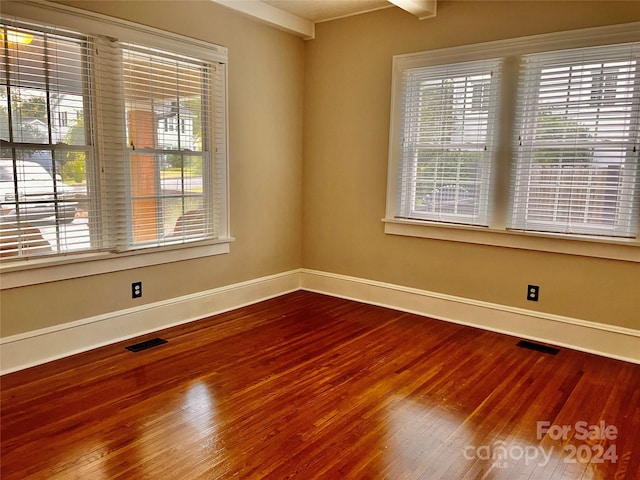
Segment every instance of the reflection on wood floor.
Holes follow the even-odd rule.
[[[640,366],[564,349],[557,356],[516,347],[516,338],[308,292],[300,291],[230,312],[2,377],[1,479],[219,479],[351,478],[384,479],[597,479],[634,480],[640,478]],[[134,354],[123,347],[152,337],[162,337],[169,342]]]

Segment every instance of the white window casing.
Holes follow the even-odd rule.
[[[480,244],[627,260],[640,262],[640,243],[638,228],[640,195],[638,157],[638,123],[640,91],[637,63],[640,23],[620,25],[534,36],[396,56],[393,60],[392,93],[386,215],[384,219],[386,233]],[[429,131],[427,116],[415,115],[420,108],[419,100],[412,103],[406,99],[420,98],[409,78],[418,78],[420,72],[445,72],[449,69],[468,68],[467,78],[474,74],[473,66],[491,62],[498,66],[499,81],[491,84],[497,89],[487,99],[495,108],[488,118],[486,171],[492,172],[484,183],[489,190],[486,196],[487,213],[484,217],[471,220],[459,215],[425,213],[416,181],[421,178],[407,143],[414,127],[419,132]],[[574,72],[556,85],[554,74],[543,65],[555,56],[592,70],[589,74],[583,72],[582,87],[577,86]],[[471,98],[460,113],[445,112],[457,128],[480,106],[488,105],[476,97],[485,87],[476,84],[465,95]],[[553,195],[535,184],[552,168],[557,168]],[[556,112],[565,107],[565,113],[557,119],[549,113],[535,126],[542,110]],[[571,91],[570,108],[559,99]],[[551,80],[544,78],[540,89],[541,72],[551,75]],[[552,215],[540,209],[553,209]],[[451,95],[442,89],[441,96]]]
[[[14,216],[8,216],[3,203],[3,231],[10,218],[15,249],[8,251],[5,245],[0,268],[3,275],[2,289],[126,268],[219,254],[229,252],[228,165],[226,48],[196,40],[64,6],[28,1],[2,13],[4,56],[9,54],[0,73],[1,102],[11,121],[0,118],[2,153],[14,178],[9,184],[19,185],[20,172],[30,172],[31,159],[40,160],[33,152],[44,151],[49,159],[55,215],[47,218],[42,229],[32,210],[19,205]],[[63,210],[76,202],[62,195],[66,190],[69,182],[82,197],[83,218],[64,222]],[[29,44],[8,43],[22,31],[32,35]],[[176,127],[171,132],[163,129],[167,119]],[[34,226],[45,234],[37,235],[27,220],[33,220]],[[34,105],[44,108],[27,118]],[[141,255],[134,263],[131,255]],[[36,132],[34,140],[27,135]]]

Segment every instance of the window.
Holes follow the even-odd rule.
[[[210,111],[210,85],[214,79],[213,72],[216,67],[198,60],[172,56],[167,53],[131,45],[122,45],[125,114],[127,122],[128,167],[127,171],[130,203],[127,207],[133,222],[127,226],[127,247],[138,245],[155,245],[178,240],[209,238],[214,236],[211,188],[203,180],[211,176],[211,160],[208,131],[202,128],[204,115]],[[182,133],[171,127],[184,117],[195,118],[198,130]],[[168,119],[170,127],[167,133],[160,127],[158,119]]]
[[[72,223],[97,200],[94,186],[86,179],[92,175],[95,157],[90,126],[81,121],[90,107],[86,93],[87,71],[86,61],[88,40],[85,36],[47,29],[37,30],[31,26],[2,22],[1,30],[3,66],[0,72],[0,131],[1,151],[0,168],[4,172],[0,184],[0,227],[2,234],[2,258],[38,254],[52,254],[83,250],[89,247],[90,239],[86,223],[83,233]],[[77,120],[70,124],[66,121],[68,112],[73,112]],[[95,230],[100,230],[100,218],[92,219]]]
[[[640,245],[638,223],[640,212],[640,45],[637,24],[625,25],[487,43],[394,57],[387,207],[384,231],[388,233],[531,249],[608,256],[603,248],[580,247],[579,242],[596,241],[617,248],[608,258],[638,259],[638,252],[623,249]],[[592,46],[593,38],[602,38],[606,46]],[[562,248],[558,239],[572,239]]]
[[[137,30],[131,36],[137,42],[126,42],[129,27],[109,25],[88,27],[88,31],[111,32],[110,36],[93,35],[2,17],[1,31],[3,66],[0,72],[0,135],[3,150],[0,165],[2,256],[5,261],[26,260],[38,257],[73,253],[138,251],[159,246],[176,247],[196,242],[228,241],[226,187],[226,50],[190,39],[166,38],[169,34],[146,35]],[[114,33],[122,33],[123,40],[112,39]]]
[[[402,132],[401,163],[399,175],[400,188],[397,214],[402,217],[478,225],[487,225],[487,218],[493,142],[493,121],[496,111],[496,95],[499,78],[500,62],[494,60],[440,66],[406,69],[402,77],[403,95],[400,120]]]
[[[638,149],[640,78],[640,48],[636,45],[615,45],[528,55],[524,57],[519,92],[520,99],[516,164],[513,181],[511,228],[524,230],[617,237],[634,237],[637,231],[639,175]]]

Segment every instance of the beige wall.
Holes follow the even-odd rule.
[[[391,61],[393,55],[507,38],[640,20],[640,2],[589,1],[585,2],[533,2],[519,1],[487,2],[439,1],[437,18],[421,21],[395,8],[317,25],[316,39],[305,44],[305,77],[303,223],[303,267],[343,274],[502,304],[631,328],[640,328],[640,264],[634,263],[387,235],[382,232],[385,206],[391,79]],[[540,284],[540,301],[536,304],[525,300],[527,283]]]
[[[205,290],[301,267],[301,199],[303,68],[304,40],[248,19],[210,1],[130,1],[107,1],[65,2],[72,5],[215,43],[229,47],[229,102],[231,234],[236,238],[230,254],[121,272],[1,291],[1,333],[2,337],[139,305]],[[137,301],[131,300],[130,283],[139,280],[143,282],[144,297]],[[3,12],[8,3],[3,1]]]

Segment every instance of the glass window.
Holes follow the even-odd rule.
[[[0,29],[3,63],[0,73],[0,184],[2,256],[5,260],[27,259],[34,256],[105,250],[114,252],[166,245],[177,245],[198,240],[216,240],[226,228],[226,152],[225,65],[99,36],[89,36],[44,26],[3,19]]]
[[[449,65],[406,69],[402,77],[402,99],[400,120],[402,140],[398,196],[398,217],[486,226],[488,221],[489,191],[493,145],[493,125],[496,109],[500,64],[497,59]]]
[[[513,173],[511,229],[618,237],[634,237],[637,230],[639,188],[638,183],[639,167],[637,147],[640,88],[638,83],[640,50],[630,45],[613,45],[528,55],[524,57],[520,85],[520,112],[516,165]]]

